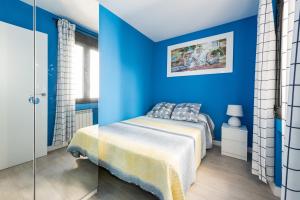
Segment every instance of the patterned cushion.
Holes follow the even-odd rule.
[[[177,105],[172,113],[171,119],[183,121],[196,122],[200,121],[199,120],[198,115],[200,110],[201,104],[191,103],[183,103]]]
[[[147,116],[150,117],[157,118],[170,119],[172,112],[176,104],[163,102],[155,105],[151,111],[147,113]]]

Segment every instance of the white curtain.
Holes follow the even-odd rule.
[[[281,92],[282,114],[282,124],[284,125],[286,124],[287,114],[287,108],[288,90],[288,86],[290,71],[291,53],[293,36],[294,22],[294,18],[295,0],[285,0],[283,6],[282,26],[281,47]],[[284,137],[286,130],[287,129],[283,128],[282,133],[282,143],[284,146]]]
[[[286,112],[284,113],[285,117],[285,124],[283,124],[284,136],[284,144],[283,149],[284,153],[283,157],[282,180],[282,191],[281,200],[296,200],[300,199],[300,28],[299,24],[300,16],[300,0],[290,0],[287,2],[285,2],[286,6],[286,11],[289,10],[288,18],[289,22],[294,22],[294,26],[292,23],[288,23],[290,32],[293,32],[293,38],[288,45],[292,45],[291,52],[291,56],[288,61],[289,62],[285,69],[287,74],[285,84],[285,89],[287,94],[283,97],[283,101],[285,101]]]
[[[256,62],[255,77],[254,113],[253,132],[252,173],[258,176],[260,180],[266,183],[268,182],[272,182],[274,178],[274,113],[276,81],[276,41],[274,19],[272,3],[272,0],[260,0],[259,3],[257,34]]]
[[[53,146],[58,146],[63,145],[70,141],[72,137],[75,130],[75,104],[74,91],[72,87],[72,79],[73,79],[71,62],[72,64],[72,54],[73,48],[75,44],[75,25],[71,23],[64,19],[59,19],[57,23],[58,31],[58,55],[57,78],[57,86],[56,109],[56,113],[54,134],[53,141]]]

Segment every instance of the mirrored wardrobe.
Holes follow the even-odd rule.
[[[33,160],[34,158],[34,106],[28,100],[34,96],[34,49],[33,14],[33,8],[24,4],[23,7],[19,7],[20,2],[7,0],[0,6],[0,96],[0,188],[1,199],[33,199],[34,191]],[[21,9],[23,12],[15,12],[15,8]]]
[[[1,0],[0,13],[0,148],[0,199],[15,200],[23,199],[66,200],[88,199],[98,189],[98,167],[96,161],[90,161],[84,153],[76,154],[68,147],[77,131],[82,128],[98,124],[99,70],[98,35],[98,2],[93,0],[88,1],[84,0]]]

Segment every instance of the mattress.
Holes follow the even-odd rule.
[[[196,170],[205,154],[207,143],[207,135],[212,135],[207,133],[207,123],[193,123],[151,118],[143,116],[101,127],[97,126],[88,127],[78,130],[67,149],[75,157],[83,156],[87,157],[94,163],[107,169],[113,174],[123,180],[135,184],[152,193],[163,200],[181,200],[185,199],[185,194],[196,178]]]

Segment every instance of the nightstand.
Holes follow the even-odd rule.
[[[224,155],[236,158],[247,161],[247,138],[248,132],[246,126],[236,127],[229,126],[227,123],[223,123],[222,128],[222,133],[221,150],[221,154]]]

